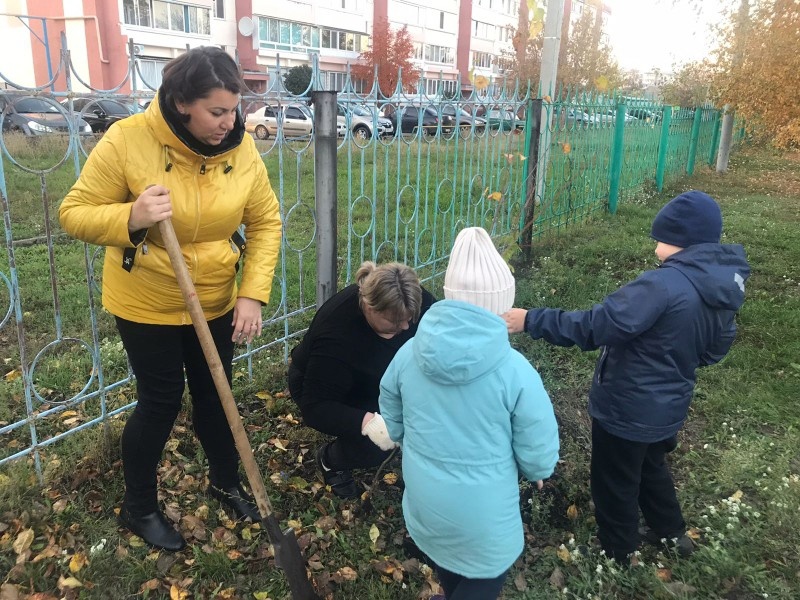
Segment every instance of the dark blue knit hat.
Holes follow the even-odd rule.
[[[697,190],[691,190],[679,195],[663,206],[654,219],[651,230],[651,237],[657,241],[682,248],[701,243],[719,243],[722,231],[722,217],[720,208],[714,199],[705,193]]]

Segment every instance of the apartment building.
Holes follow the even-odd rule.
[[[249,86],[258,92],[281,84],[276,72],[311,62],[316,54],[325,84],[330,89],[341,89],[345,82],[347,68],[370,43],[373,22],[381,17],[387,19],[394,30],[406,25],[415,48],[414,63],[426,79],[424,93],[455,95],[460,74],[462,86],[468,89],[471,73],[494,78],[502,76],[502,57],[512,51],[511,39],[521,7],[528,9],[526,0],[267,0],[6,0],[4,13],[0,15],[0,73],[15,84],[28,87],[45,85],[57,73],[62,40],[66,41],[77,78],[73,77],[73,88],[116,89],[128,73],[130,51],[138,57],[134,83],[137,89],[158,88],[164,64],[187,49],[202,45],[217,45],[238,58]],[[589,1],[565,0],[592,10],[595,4]],[[63,72],[56,77],[55,89],[65,89]],[[120,89],[129,92],[132,81]]]

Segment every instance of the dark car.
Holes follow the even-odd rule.
[[[14,132],[21,133],[27,136],[36,136],[56,133],[63,134],[68,134],[70,129],[70,122],[72,122],[74,131],[82,135],[91,134],[92,130],[89,124],[77,116],[70,118],[66,112],[62,112],[54,102],[42,98],[28,97],[14,98],[7,96],[0,96],[0,110],[4,115],[2,128],[3,132]]]
[[[106,131],[112,124],[133,114],[133,108],[116,100],[105,99],[77,98],[73,100],[73,111],[77,114],[90,125],[93,132],[98,133]],[[69,108],[69,100],[63,100],[62,104],[67,111]]]
[[[441,110],[442,114],[452,117],[459,131],[462,138],[468,138],[472,132],[474,123],[474,131],[475,135],[480,136],[485,133],[486,125],[486,121],[484,118],[472,115],[463,106],[459,112],[453,104],[443,105]]]
[[[431,107],[401,106],[387,116],[391,122],[396,132],[416,134],[420,128],[425,136],[436,136],[440,125],[442,134],[447,137],[453,134],[455,126],[455,121],[453,117],[448,115],[442,115],[441,119],[435,109]]]

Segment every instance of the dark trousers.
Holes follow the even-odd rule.
[[[328,444],[325,456],[323,458],[326,466],[334,470],[349,470],[359,468],[370,468],[380,465],[389,455],[391,451],[383,451],[366,436],[360,435],[354,435],[342,432],[338,434],[332,431],[328,432],[333,435],[337,435],[336,439]],[[292,398],[296,400],[302,397],[303,389],[303,373],[298,369],[290,365],[288,371],[287,383]],[[302,410],[302,407],[298,403],[298,407]]]
[[[441,585],[445,592],[446,600],[496,600],[502,590],[507,573],[503,574],[496,578],[490,579],[472,579],[456,574],[436,565],[435,568]]]
[[[144,515],[157,510],[157,466],[181,406],[185,378],[191,395],[193,428],[206,454],[209,464],[209,479],[213,485],[223,488],[233,487],[239,482],[237,453],[231,432],[193,325],[176,326],[143,324],[117,318],[116,323],[136,379],[138,403],[126,423],[122,436],[122,452],[125,483],[125,506],[133,515]],[[232,341],[232,311],[208,323],[229,382],[231,378],[234,345]]]
[[[677,448],[676,436],[654,443],[634,442],[620,438],[609,433],[594,419],[592,425],[591,490],[594,505],[600,543],[610,558],[623,560],[637,548],[640,538],[638,530],[640,508],[647,525],[660,537],[669,538],[684,534],[686,525],[677,498],[673,481],[666,460],[666,454]]]

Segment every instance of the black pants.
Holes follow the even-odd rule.
[[[600,543],[610,558],[623,560],[638,547],[639,539],[638,526],[640,509],[647,525],[659,536],[669,538],[683,535],[686,526],[677,498],[673,481],[665,458],[677,445],[676,436],[654,443],[634,442],[620,438],[609,433],[593,419],[592,428],[591,487]]]
[[[126,488],[124,501],[127,508],[133,515],[143,515],[157,510],[157,467],[181,405],[184,388],[184,371],[191,395],[193,428],[206,454],[209,464],[209,479],[213,485],[223,488],[235,486],[239,482],[237,453],[231,432],[193,325],[174,326],[142,324],[116,318],[117,325],[137,382],[138,403],[125,425],[122,437],[123,468]],[[229,382],[232,374],[233,342],[232,311],[208,323]]]
[[[496,578],[490,579],[472,579],[456,574],[436,565],[435,568],[441,585],[445,592],[446,600],[496,600],[502,590],[507,573],[503,574]]]
[[[366,436],[360,435],[354,435],[342,432],[328,445],[326,454],[324,458],[326,466],[334,470],[349,470],[359,468],[370,468],[380,465],[389,455],[390,451],[383,451]],[[304,373],[290,364],[288,371],[287,383],[291,395],[295,402],[302,397]],[[298,406],[302,413],[302,407],[298,402]],[[328,432],[336,436],[336,432]]]

